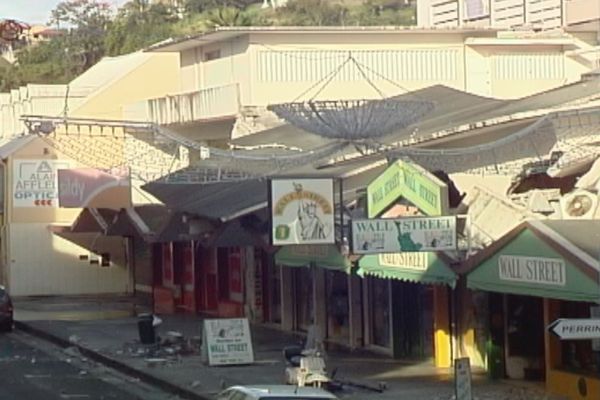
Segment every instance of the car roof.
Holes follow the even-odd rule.
[[[290,397],[294,397],[296,396],[305,398],[310,397],[320,398],[337,399],[337,397],[324,389],[312,387],[301,387],[289,385],[254,385],[250,386],[234,386],[227,389],[228,390],[237,390],[256,398],[283,397],[281,396]]]

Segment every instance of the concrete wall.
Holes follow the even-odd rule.
[[[243,106],[262,106],[295,100],[376,98],[392,96],[439,84],[481,95],[505,99],[522,97],[554,88],[579,80],[582,73],[588,72],[590,67],[585,60],[567,54],[566,40],[572,40],[574,47],[591,45],[586,39],[564,37],[562,41],[549,37],[544,43],[513,35],[508,43],[493,31],[440,30],[436,31],[351,32],[338,33],[304,32],[253,32],[234,39],[189,49],[180,53],[181,71],[180,92],[189,92],[235,83],[239,84],[240,102]],[[358,63],[349,61],[350,54]],[[225,101],[221,97],[213,101]]]
[[[78,107],[72,110],[70,114],[72,117],[106,119],[123,119],[123,106],[143,99],[160,97],[177,92],[180,78],[179,59],[178,55],[172,54],[154,54],[149,60],[116,81],[101,87],[89,95],[87,99]]]
[[[132,290],[125,262],[123,243],[121,238],[97,238],[92,234],[81,234],[78,239],[84,247],[63,238],[51,232],[47,223],[14,223],[9,226],[7,231],[9,244],[10,256],[8,263],[9,290],[13,296],[40,295],[94,294],[103,293],[126,293]],[[109,268],[90,264],[89,260],[79,260],[80,255],[90,255],[88,248],[93,247],[102,251],[109,251],[114,262]]]

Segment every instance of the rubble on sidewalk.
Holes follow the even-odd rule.
[[[157,343],[149,345],[141,343],[138,339],[125,343],[122,348],[115,351],[115,354],[119,356],[127,356],[135,358],[154,359],[164,359],[166,363],[154,363],[152,366],[176,362],[180,362],[182,357],[196,355],[200,354],[200,342],[195,338],[186,339],[180,332],[174,331],[167,331],[164,338],[159,337]]]

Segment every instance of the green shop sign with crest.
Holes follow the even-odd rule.
[[[431,216],[441,216],[446,214],[448,209],[448,188],[446,184],[424,169],[412,163],[402,160],[398,160],[393,163],[380,175],[367,186],[368,204],[368,217],[372,218],[379,215],[399,198],[403,197],[417,207],[425,214]]]

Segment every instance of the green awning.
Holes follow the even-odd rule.
[[[445,262],[441,260],[437,254],[432,252],[420,253],[413,253],[376,254],[363,256],[359,261],[359,265],[358,276],[370,275],[387,279],[394,279],[418,283],[429,284],[445,284],[454,288],[457,279],[457,275],[450,268]]]
[[[467,276],[467,286],[471,289],[520,295],[536,296],[546,298],[574,301],[594,302],[598,300],[600,290],[597,280],[597,272],[577,261],[578,257],[574,254],[568,254],[563,250],[558,252],[556,243],[552,246],[533,232],[528,227],[519,232],[515,232],[505,245],[498,249],[490,256],[482,260]],[[575,246],[570,251],[579,251]]]
[[[345,256],[341,254],[336,245],[290,245],[288,246],[282,246],[280,250],[275,254],[275,263],[279,265],[294,267],[307,267],[312,264],[322,268],[337,270],[349,273],[352,265],[351,261]]]

